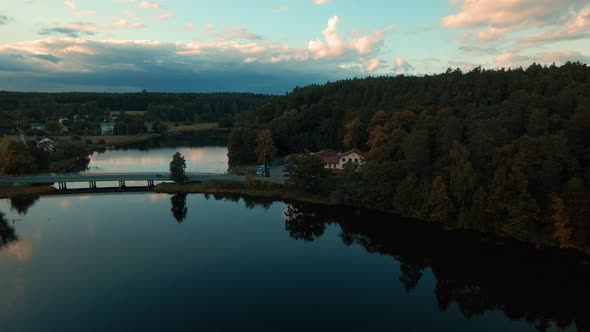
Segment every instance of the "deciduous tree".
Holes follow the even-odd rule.
[[[257,134],[256,143],[256,154],[258,158],[258,162],[263,162],[265,170],[265,176],[269,177],[269,164],[272,159],[276,154],[277,150],[274,144],[270,130],[262,130]]]
[[[184,184],[186,181],[186,173],[185,175],[186,163],[185,158],[177,151],[173,156],[172,162],[171,160],[170,165],[170,176],[173,181],[179,184]]]

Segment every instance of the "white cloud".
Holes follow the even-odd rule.
[[[308,44],[308,50],[318,59],[329,57],[340,57],[344,56],[346,52],[355,51],[356,53],[364,55],[373,53],[377,47],[381,45],[383,42],[386,30],[379,30],[369,35],[350,40],[346,40],[342,35],[340,35],[337,28],[341,21],[337,15],[328,20],[328,25],[326,29],[321,32],[324,37],[324,41],[320,40],[321,39],[311,40]]]
[[[317,83],[374,72],[384,67],[384,63],[379,57],[379,47],[383,42],[385,29],[352,39],[342,37],[336,29],[340,19],[333,17],[323,33],[324,40],[316,40],[317,48],[302,45],[290,46],[281,41],[268,40],[241,27],[216,28],[211,25],[204,26],[205,30],[213,39],[209,41],[194,41],[190,43],[172,43],[144,40],[101,40],[97,37],[106,32],[121,29],[138,29],[144,27],[139,21],[122,19],[104,24],[88,22],[78,22],[41,29],[38,34],[52,37],[26,42],[0,44],[0,62],[3,66],[0,76],[0,88],[48,90],[64,89],[85,90],[99,88],[103,91],[126,90],[134,87],[155,90],[210,91],[214,90],[227,91],[284,92],[289,88],[298,85]],[[194,23],[188,23],[186,28],[194,28]],[[27,75],[17,75],[26,69]]]
[[[327,4],[332,2],[332,0],[313,0],[314,4],[318,5],[322,5]]]

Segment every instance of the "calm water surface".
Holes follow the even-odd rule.
[[[187,166],[186,172],[204,172],[223,173],[227,171],[228,167],[227,147],[207,146],[209,147],[159,147],[141,150],[137,149],[117,150],[108,150],[102,153],[96,152],[89,156],[90,160],[88,172],[99,173],[122,172],[135,172],[139,171],[150,172],[167,171],[172,157],[176,152],[180,152],[185,158]]]
[[[503,245],[462,234],[444,232],[430,226],[369,212],[280,202],[256,202],[235,197],[211,197],[204,195],[174,196],[147,193],[122,195],[45,197],[37,199],[0,200],[2,213],[0,252],[0,331],[391,331],[488,331],[583,330],[588,327],[588,267],[573,258],[554,258],[520,246]]]

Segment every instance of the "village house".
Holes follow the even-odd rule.
[[[364,160],[366,153],[357,148],[352,149],[343,153],[338,152],[332,149],[325,149],[318,152],[325,164],[325,168],[336,174],[341,174],[344,170],[344,165],[350,162],[358,169],[362,168],[365,164]]]
[[[69,119],[67,118],[59,118],[58,121],[60,125],[62,133],[63,132],[67,132],[69,131],[69,127],[65,124],[69,122]]]
[[[109,136],[114,134],[114,130],[116,123],[116,121],[111,120],[113,119],[108,119],[107,121],[101,122],[101,135],[104,136]]]
[[[35,141],[36,148],[42,151],[49,152],[53,152],[55,149],[55,142],[48,138],[44,137],[45,138],[40,138]]]

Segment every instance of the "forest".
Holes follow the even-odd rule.
[[[236,122],[229,139],[229,164],[256,163],[256,139],[259,132],[269,129],[279,155],[300,153],[288,184],[295,191],[322,195],[342,204],[395,212],[403,216],[438,223],[452,228],[469,229],[508,236],[536,244],[590,250],[590,104],[590,67],[580,63],[567,63],[561,66],[533,64],[527,68],[488,70],[477,68],[469,72],[449,68],[445,73],[420,77],[405,76],[352,79],[294,89],[287,95],[268,99],[254,112],[243,113]],[[327,174],[318,156],[308,152],[329,148],[342,151],[354,147],[367,151],[366,164],[359,172],[350,166],[340,177]]]
[[[86,93],[80,92],[56,93],[9,92],[0,91],[0,128],[5,130],[15,128],[18,122],[25,129],[29,123],[44,123],[50,120],[57,120],[61,118],[68,118],[71,131],[77,134],[82,134],[82,130],[99,131],[99,124],[105,117],[113,114],[122,115],[127,126],[139,130],[143,129],[143,125],[137,127],[134,123],[146,121],[150,122],[167,121],[178,123],[219,122],[221,126],[232,127],[235,116],[240,113],[255,110],[259,103],[267,98],[266,95],[243,93],[155,93],[146,91],[135,93]],[[75,118],[79,120],[74,122]]]

